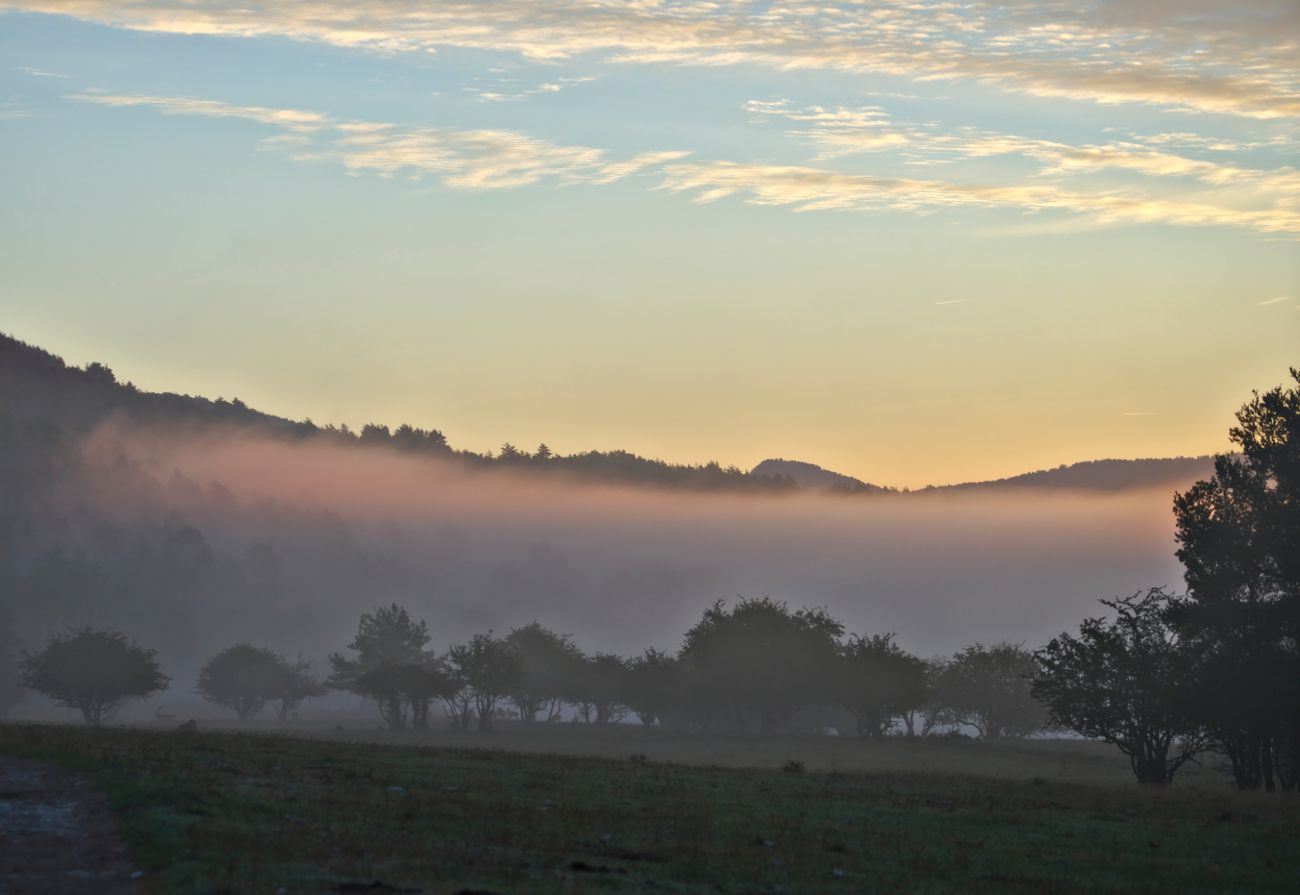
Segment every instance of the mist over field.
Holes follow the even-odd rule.
[[[823,606],[855,633],[897,632],[900,645],[920,655],[947,652],[974,641],[1019,640],[1033,647],[1098,608],[1096,599],[1178,581],[1167,488],[1099,494],[1037,490],[1028,495],[921,493],[852,497],[812,493],[771,496],[680,493],[545,480],[378,449],[289,442],[233,431],[207,430],[201,435],[107,424],[84,440],[82,473],[57,482],[53,505],[63,509],[64,569],[43,583],[37,558],[32,592],[11,609],[19,634],[32,641],[69,624],[116,625],[155,647],[178,681],[190,678],[206,655],[244,639],[317,660],[348,643],[360,614],[395,600],[427,622],[439,647],[491,628],[499,634],[534,620],[571,635],[582,648],[634,655],[649,646],[675,651],[703,609],[716,600],[769,595],[793,606]]]

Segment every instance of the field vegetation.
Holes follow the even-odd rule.
[[[133,858],[156,890],[172,892],[779,892],[1132,891],[1221,891],[1290,892],[1300,874],[1300,814],[1293,800],[1234,790],[1208,770],[1169,790],[1133,786],[1120,757],[1083,742],[844,741],[845,758],[824,771],[828,756],[799,751],[834,738],[773,738],[755,765],[783,755],[789,769],[692,766],[678,760],[711,761],[709,738],[672,737],[634,728],[609,737],[608,749],[643,743],[643,753],[604,758],[225,732],[197,733],[9,725],[0,728],[0,753],[50,759],[85,772],[118,811]],[[532,728],[487,737],[513,749],[525,738],[551,748],[563,743]],[[717,742],[718,754],[737,755],[735,743]],[[484,737],[461,735],[462,743],[484,744]]]

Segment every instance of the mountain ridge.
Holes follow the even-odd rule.
[[[148,392],[118,381],[110,367],[96,361],[77,368],[51,352],[0,332],[0,416],[15,420],[46,420],[74,434],[84,434],[113,415],[124,415],[133,422],[190,426],[231,426],[278,438],[301,439],[321,438],[364,446],[386,446],[413,453],[452,459],[471,467],[499,467],[538,473],[558,474],[581,480],[699,491],[791,492],[808,491],[852,495],[1048,489],[1102,491],[1161,486],[1183,487],[1213,471],[1211,456],[1090,460],[1003,478],[902,490],[869,482],[805,461],[770,457],[747,471],[713,461],[697,465],[669,463],[620,450],[556,454],[543,444],[531,453],[507,443],[498,451],[484,454],[452,448],[441,431],[404,425],[395,428],[369,423],[356,433],[344,426],[320,426],[308,420],[297,421],[259,411],[236,399],[226,400],[166,392]]]

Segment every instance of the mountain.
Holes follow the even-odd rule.
[[[803,461],[780,459],[766,459],[759,463],[750,471],[750,475],[771,477],[784,476],[793,480],[801,489],[812,490],[827,490],[852,493],[881,493],[894,490],[864,482],[860,479],[826,469],[815,464]]]
[[[120,383],[110,367],[98,362],[79,368],[44,350],[0,333],[0,456],[11,460],[0,472],[10,488],[21,489],[33,479],[13,458],[41,459],[41,464],[71,448],[77,438],[112,417],[129,424],[181,428],[193,432],[213,427],[290,440],[318,439],[368,448],[387,448],[459,463],[471,468],[502,468],[517,472],[596,482],[696,491],[782,492],[799,489],[788,477],[755,475],[714,462],[697,465],[673,464],[618,450],[559,455],[542,445],[532,453],[509,444],[485,454],[453,449],[439,430],[402,425],[395,429],[370,423],[355,433],[347,427],[319,426],[308,420],[295,421],[257,411],[240,401],[141,391],[130,383]],[[0,482],[0,499],[4,496],[6,482]]]
[[[1105,492],[1149,488],[1181,489],[1200,479],[1208,478],[1213,472],[1214,458],[1210,456],[1189,457],[1130,459],[1107,459],[1075,463],[1001,479],[940,486],[928,486],[923,492],[1006,491],[1041,489]]]
[[[237,428],[270,437],[294,440],[319,439],[365,447],[382,447],[449,460],[475,468],[502,468],[528,474],[559,476],[574,480],[696,491],[728,491],[770,493],[811,490],[864,495],[895,493],[895,489],[873,484],[804,461],[767,458],[748,472],[714,462],[697,465],[673,464],[617,450],[558,455],[542,444],[532,453],[509,444],[485,454],[453,449],[440,431],[404,425],[392,430],[383,425],[368,424],[359,431],[287,419],[258,411],[240,401],[141,391],[130,383],[119,382],[110,368],[99,362],[79,368],[44,350],[0,333],[0,458],[0,498],[29,491],[35,482],[52,474],[52,465],[77,439],[111,417],[130,424],[162,425],[200,431],[206,427]],[[1086,461],[996,480],[927,487],[922,493],[1050,489],[1106,492],[1150,487],[1181,488],[1212,473],[1211,457]]]

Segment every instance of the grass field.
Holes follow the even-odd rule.
[[[1300,804],[1291,799],[1234,793],[1216,777],[1154,793],[1119,782],[1109,761],[1088,744],[888,743],[876,771],[844,770],[869,766],[870,749],[855,752],[842,742],[842,769],[789,774],[779,770],[688,766],[663,760],[675,749],[687,758],[710,761],[700,742],[640,737],[649,762],[440,746],[328,741],[312,737],[226,732],[189,734],[122,729],[91,731],[68,727],[2,726],[0,752],[54,761],[83,771],[103,790],[118,813],[136,863],[159,892],[840,892],[1068,891],[1293,892],[1300,877]],[[791,757],[801,741],[772,745],[771,753]],[[1089,768],[1101,770],[1100,783],[1081,782]],[[540,747],[558,747],[566,734],[557,733]],[[522,735],[506,735],[495,743],[509,746]]]

